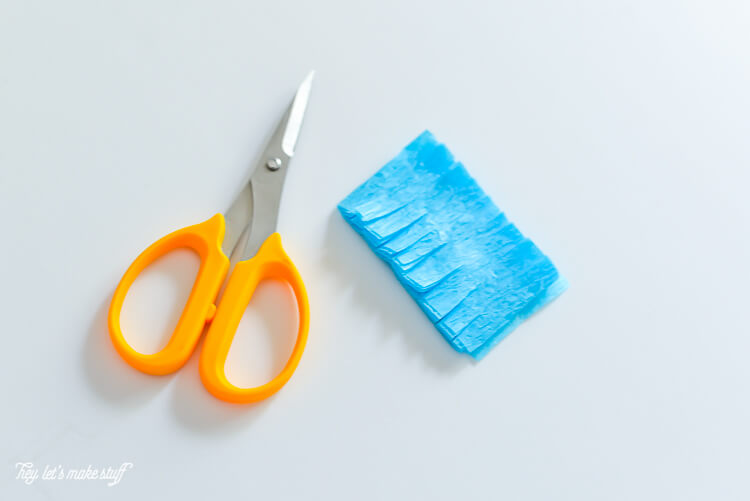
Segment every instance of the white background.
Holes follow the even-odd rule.
[[[750,72],[748,57],[750,9],[745,1],[406,1],[365,2],[0,1],[0,212],[3,216],[0,273],[2,324],[0,486],[3,499],[226,499],[494,499],[517,500],[749,499],[750,381],[748,316]],[[111,293],[128,264],[150,242],[172,230],[201,221],[228,205],[300,81],[311,68],[317,70],[308,113],[285,189],[279,223],[285,246],[307,283],[312,313],[308,347],[293,380],[273,399],[253,407],[234,407],[212,398],[200,385],[196,357],[173,376],[156,378],[137,373],[116,356],[104,323]],[[553,259],[572,285],[568,292],[513,333],[478,364],[452,351],[389,272],[334,210],[337,203],[426,127],[446,143],[512,220]],[[260,383],[284,362],[295,326],[285,288],[266,285],[248,310],[227,366],[231,379],[241,384]],[[198,262],[187,251],[167,259],[136,283],[123,315],[129,341],[145,351],[159,349],[189,287]],[[96,480],[23,483],[15,478],[17,461],[71,468],[135,465],[115,488]]]

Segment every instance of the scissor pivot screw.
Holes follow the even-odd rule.
[[[274,171],[278,170],[281,166],[281,160],[278,158],[271,158],[266,162],[266,166],[269,170]]]

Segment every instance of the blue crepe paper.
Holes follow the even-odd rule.
[[[549,259],[509,221],[444,145],[438,142],[429,131],[425,131],[374,175],[342,201],[338,207],[345,220],[361,235],[376,254],[389,264],[398,279],[444,337],[456,350],[480,359],[521,322],[564,291],[568,285]]]

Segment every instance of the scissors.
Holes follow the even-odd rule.
[[[277,217],[284,180],[294,151],[307,104],[314,73],[312,71],[300,86],[253,172],[228,210],[223,214],[219,213],[204,222],[178,230],[165,236],[144,250],[128,268],[114,292],[108,315],[110,337],[118,353],[134,368],[151,375],[164,375],[176,371],[186,363],[195,349],[206,324],[210,323],[200,357],[200,376],[206,389],[219,399],[235,403],[252,403],[271,396],[287,383],[298,365],[306,343],[309,324],[309,306],[305,286],[295,266],[282,247],[280,236],[276,231]],[[259,282],[264,279],[278,279],[289,284],[295,296],[299,316],[296,342],[289,359],[279,374],[269,382],[253,388],[240,388],[229,382],[223,370],[233,338],[242,316]],[[128,290],[138,275],[150,264],[160,257],[177,248],[190,248],[200,256],[201,264],[186,305],[166,346],[156,354],[140,354],[125,341],[120,325],[120,312]],[[231,265],[233,269],[218,305],[216,299]]]

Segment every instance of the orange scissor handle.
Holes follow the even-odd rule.
[[[282,247],[280,235],[274,232],[265,241],[256,255],[251,259],[237,263],[231,275],[213,320],[209,328],[202,350],[200,362],[200,374],[205,387],[216,397],[229,402],[240,403],[251,403],[267,398],[279,390],[290,379],[300,360],[306,343],[309,325],[309,306],[305,286],[295,266]],[[291,355],[282,371],[270,382],[254,388],[241,388],[234,385],[227,380],[225,373],[225,363],[234,335],[246,308],[259,282],[265,279],[276,279],[289,283],[294,293],[299,313],[299,319],[297,339]]]
[[[117,351],[131,366],[145,373],[156,375],[162,375],[174,372],[186,363],[194,349],[201,335],[206,322],[211,320],[216,310],[214,302],[229,267],[229,260],[221,249],[225,228],[224,215],[217,214],[205,222],[178,230],[158,240],[141,253],[126,271],[114,293],[110,307],[108,317],[110,336]],[[197,277],[185,307],[169,341],[162,350],[154,354],[142,354],[133,349],[125,340],[120,327],[120,313],[127,292],[138,275],[150,264],[163,255],[178,248],[190,248],[200,256],[201,263]]]

